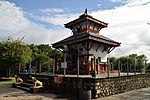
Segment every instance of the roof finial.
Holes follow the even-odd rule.
[[[87,14],[87,9],[86,7],[84,14]]]

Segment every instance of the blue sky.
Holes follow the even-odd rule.
[[[120,6],[124,3],[120,2],[113,2],[110,0],[43,0],[45,1],[41,0],[30,0],[30,2],[29,2],[25,0],[9,0],[14,3],[18,6],[24,9],[25,10],[29,10],[27,11],[32,10],[42,9],[49,8],[66,8],[72,10],[70,11],[80,12],[86,8],[91,9],[89,10],[104,9],[109,9],[113,8],[117,6]]]
[[[97,10],[103,10],[112,9],[116,7],[124,5],[126,3],[120,2],[114,2],[110,0],[30,0],[30,2],[26,0],[10,0],[10,2],[14,3],[19,7],[25,12],[25,16],[30,20],[35,23],[44,25],[47,28],[52,28],[56,26],[54,26],[49,23],[48,24],[44,22],[38,21],[40,20],[35,19],[35,15],[36,16],[40,17],[41,16],[46,15],[47,13],[42,13],[40,10],[45,9],[58,9],[63,10],[61,9],[65,10],[61,12],[57,11],[59,12],[53,12],[55,11],[48,12],[48,13],[49,14],[53,15],[59,13],[83,13],[86,8],[87,8],[89,12],[91,12]],[[34,16],[30,16],[31,14],[34,15]]]
[[[111,52],[111,56],[119,57],[120,56],[134,53],[143,54],[147,55],[150,62],[150,56],[149,54],[150,50],[150,46],[147,44],[150,44],[150,15],[149,11],[150,7],[150,0],[0,0],[0,41],[5,41],[10,37],[14,40],[20,38],[25,37],[23,41],[29,44],[51,44],[68,37],[72,35],[72,32],[68,29],[64,28],[64,24],[73,20],[79,17],[83,13],[86,8],[88,9],[88,13],[99,20],[109,23],[107,28],[101,30],[100,35],[103,35],[116,41],[121,42],[121,47],[117,48]]]

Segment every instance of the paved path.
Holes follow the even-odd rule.
[[[11,88],[11,84],[10,83],[8,84],[0,84],[0,100],[73,100],[71,97],[67,98],[67,97],[61,95],[57,95],[52,93],[38,93],[34,94],[28,93],[19,89],[13,88]],[[99,98],[94,100],[150,100],[150,88],[143,88],[145,89],[141,89],[134,91],[132,91],[120,94],[107,97]],[[77,100],[75,98],[74,100]]]
[[[25,91],[19,89],[13,88],[12,88],[10,83],[8,84],[0,84],[0,100],[72,100],[71,98],[67,98],[67,97],[61,95],[57,95],[52,93],[39,93],[31,94],[33,93],[28,93]]]
[[[150,88],[142,88],[144,89],[135,90],[137,91],[132,91],[120,94],[106,97],[100,98],[95,100],[150,100]]]

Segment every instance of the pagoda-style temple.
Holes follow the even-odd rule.
[[[65,23],[65,28],[69,28],[72,31],[73,35],[67,38],[53,44],[53,47],[57,49],[61,49],[65,51],[65,56],[64,61],[67,62],[67,70],[72,71],[76,71],[77,69],[77,67],[78,65],[81,72],[84,71],[89,73],[90,72],[94,71],[94,68],[96,68],[97,73],[104,72],[107,70],[107,62],[108,54],[116,47],[120,46],[120,43],[101,35],[100,30],[107,27],[108,23],[103,22],[92,17],[91,15],[87,14],[87,10],[85,10],[84,14],[83,14],[76,19],[66,24]]]

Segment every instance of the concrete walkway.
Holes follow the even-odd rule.
[[[150,100],[150,88],[142,88],[144,89],[135,90],[137,91],[132,91],[120,94],[106,97],[95,99],[96,100]]]
[[[77,100],[76,98],[66,97],[68,96],[57,95],[53,93],[38,93],[34,94],[28,93],[25,91],[19,90],[21,89],[12,88],[10,83],[8,84],[0,84],[0,100]],[[150,100],[150,88],[143,88],[145,89],[141,89],[134,91],[132,91],[120,94],[107,97],[104,97],[96,99],[94,100]]]
[[[0,100],[72,100],[72,98],[66,96],[58,95],[57,93],[57,95],[53,93],[34,93],[36,94],[29,93],[25,91],[15,88],[12,88],[10,83],[8,84],[0,84]]]

